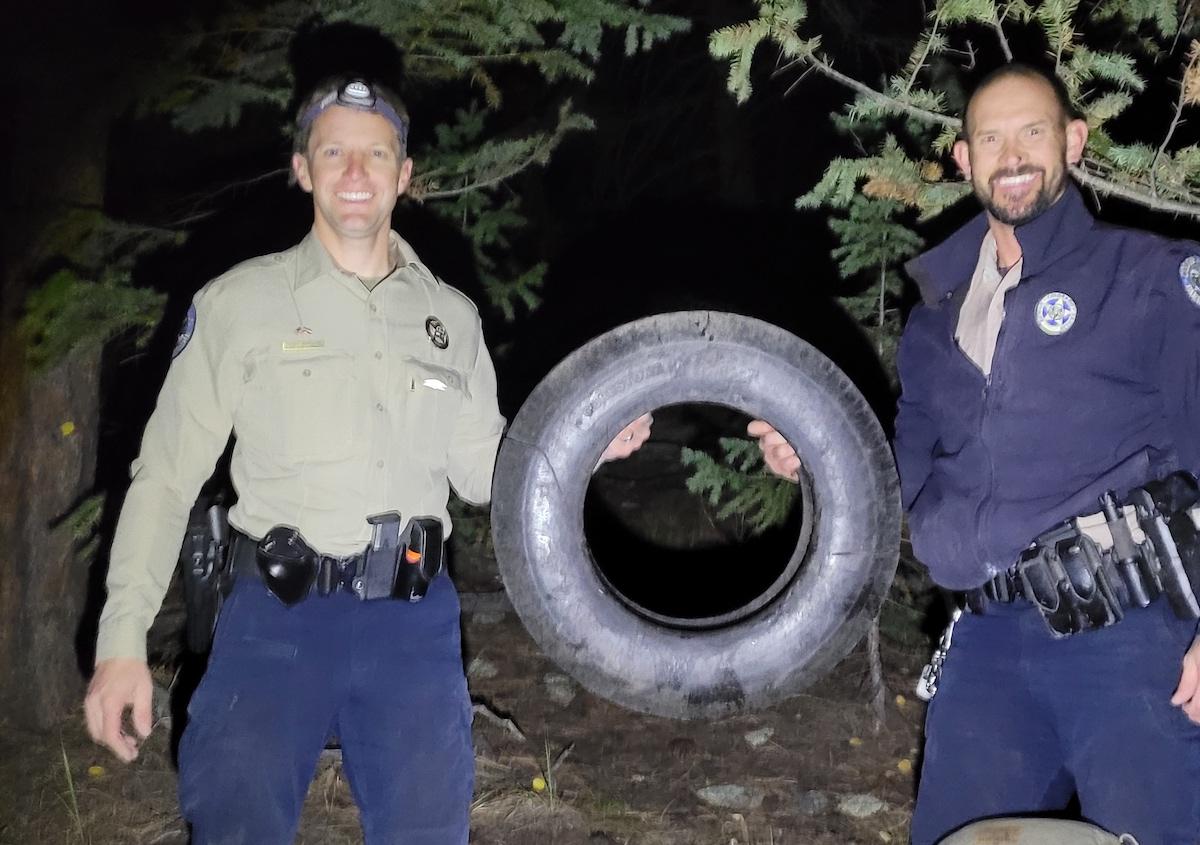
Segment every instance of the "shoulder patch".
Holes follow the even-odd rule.
[[[191,303],[177,337],[172,354],[172,359],[176,358],[185,348],[193,335],[196,325],[197,318],[195,304]]]
[[[1194,254],[1187,257],[1180,263],[1178,272],[1180,280],[1186,294],[1193,305],[1200,307],[1200,256]]]

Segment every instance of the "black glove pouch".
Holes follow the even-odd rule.
[[[287,606],[292,606],[308,596],[316,577],[318,561],[318,556],[296,529],[286,526],[276,526],[269,531],[258,544],[256,552],[256,562],[265,584],[272,593]]]

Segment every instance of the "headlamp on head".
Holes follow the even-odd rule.
[[[408,126],[407,121],[393,107],[377,94],[367,82],[361,79],[351,79],[316,102],[305,111],[299,122],[299,129],[303,131],[308,129],[319,115],[333,105],[338,105],[374,113],[383,117],[395,128],[402,148],[406,148]]]

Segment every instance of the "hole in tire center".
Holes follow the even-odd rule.
[[[584,530],[597,574],[627,608],[662,625],[686,628],[717,628],[739,622],[766,606],[796,578],[810,532],[805,523],[806,500],[812,500],[805,479],[798,485],[763,477],[756,444],[745,431],[752,418],[739,410],[716,404],[690,403],[655,408],[651,438],[629,458],[603,464],[590,480],[584,507]],[[738,449],[746,449],[755,459],[749,474],[736,471],[744,459]],[[724,488],[714,505],[709,495],[719,482]],[[689,477],[701,490],[688,490]]]

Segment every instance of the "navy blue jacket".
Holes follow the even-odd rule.
[[[1053,207],[1015,231],[1024,259],[1021,282],[1005,296],[1005,316],[989,378],[959,348],[953,335],[988,226],[983,214],[907,266],[924,300],[911,313],[900,344],[897,361],[902,387],[896,427],[895,449],[914,552],[938,583],[950,589],[971,589],[1011,565],[1035,536],[1074,515],[1098,511],[1098,497],[1109,488],[1119,493],[1178,469],[1200,469],[1200,246],[1096,222],[1073,184]],[[1074,324],[1054,335],[1040,327],[1036,311],[1044,299],[1063,301],[1052,294],[1066,294],[1074,304]]]

